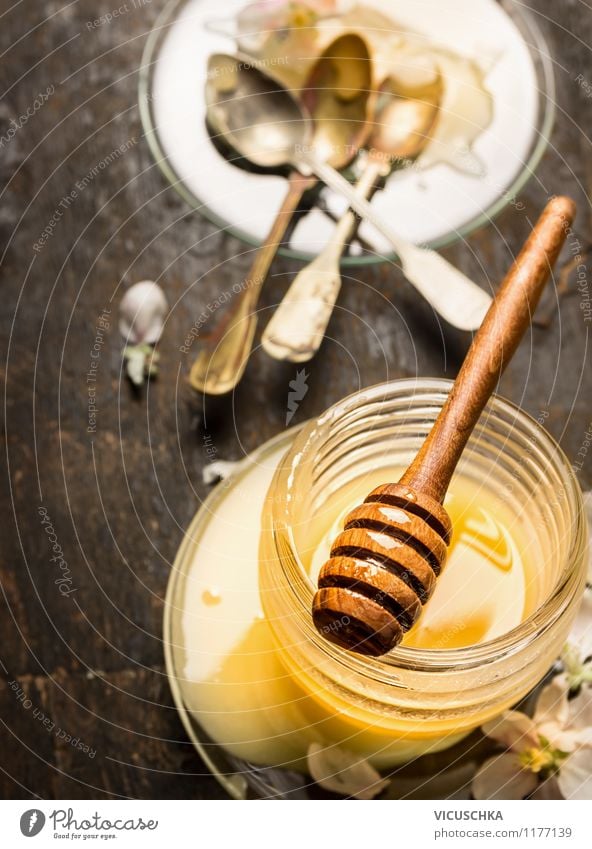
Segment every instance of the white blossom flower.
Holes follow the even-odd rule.
[[[307,758],[308,769],[315,782],[328,791],[349,797],[360,799],[371,799],[378,795],[388,786],[390,782],[382,778],[370,763],[357,754],[348,750],[334,746],[324,747],[317,743],[313,743],[309,746]]]
[[[121,300],[119,311],[119,329],[126,342],[131,345],[156,344],[161,336],[168,310],[168,304],[163,291],[156,283],[147,280],[138,283],[129,288]]]
[[[482,727],[483,733],[505,746],[509,751],[488,759],[478,771],[472,782],[473,795],[477,800],[520,799],[532,794],[534,798],[592,799],[592,689],[584,688],[576,698],[568,702],[568,691],[563,681],[556,677],[540,694],[533,719],[518,711],[507,711]]]
[[[582,685],[592,684],[592,590],[586,590],[577,615],[571,630],[567,643],[562,652],[561,657],[564,668],[562,675],[569,689],[576,692]]]
[[[122,299],[119,310],[119,329],[127,344],[123,352],[127,375],[134,385],[141,386],[146,378],[157,375],[159,355],[151,346],[155,345],[159,340],[164,327],[164,322],[168,312],[168,304],[163,291],[157,284],[151,281],[143,281],[131,286]]]

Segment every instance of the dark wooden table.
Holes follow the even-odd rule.
[[[0,86],[1,304],[7,452],[3,455],[0,650],[0,791],[3,797],[61,797],[204,798],[224,795],[188,741],[172,703],[163,665],[162,624],[163,600],[171,564],[185,528],[206,492],[201,469],[210,458],[237,459],[285,427],[289,386],[297,369],[272,362],[258,349],[233,397],[204,404],[185,387],[190,358],[179,351],[188,330],[220,290],[243,278],[250,258],[245,246],[193,213],[164,181],[151,158],[139,118],[136,93],[141,52],[163,0],[132,2],[110,23],[91,27],[89,23],[117,7],[113,0],[78,0],[74,3],[2,0]],[[499,280],[549,194],[568,193],[580,204],[577,223],[555,279],[562,296],[549,295],[539,317],[547,326],[534,328],[503,380],[502,392],[540,419],[562,444],[585,487],[592,484],[590,314],[590,248],[592,240],[589,194],[592,184],[592,12],[580,1],[533,0],[534,10],[551,46],[557,79],[558,123],[541,167],[520,198],[492,224],[445,254],[477,280]],[[294,421],[303,421],[356,388],[393,377],[455,374],[469,342],[466,335],[442,327],[396,269],[385,265],[351,272],[321,355],[309,366],[308,391]],[[161,344],[161,376],[138,394],[122,377],[117,308],[124,287],[144,278],[160,280],[173,306]],[[280,258],[263,297],[266,310],[279,299],[299,265]],[[96,363],[96,433],[88,433],[88,371]],[[201,280],[207,269],[224,258],[219,271]],[[96,334],[102,314],[110,327]]]

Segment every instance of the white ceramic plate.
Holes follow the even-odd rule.
[[[420,0],[410,4],[396,0],[364,0],[405,26],[426,35],[434,43],[475,58],[485,53],[499,56],[485,82],[494,99],[494,119],[472,148],[485,166],[485,177],[467,175],[444,163],[422,171],[412,170],[395,173],[372,203],[402,236],[417,243],[439,246],[455,241],[486,222],[506,205],[530,176],[544,150],[553,120],[554,92],[552,72],[542,37],[528,14],[516,4],[482,0]],[[221,16],[220,0],[173,0],[162,13],[147,45],[142,64],[140,100],[145,128],[158,164],[182,195],[208,218],[253,245],[264,239],[287,190],[284,177],[249,173],[227,162],[211,143],[205,124],[204,82],[207,59],[215,51],[234,52],[234,40],[206,29],[206,23]],[[330,236],[334,224],[325,213],[315,209],[299,222],[287,253],[306,259],[317,253]],[[392,254],[388,244],[371,226],[363,224],[360,232],[373,250],[348,258],[350,262],[372,262]],[[244,5],[244,0],[225,0],[222,15],[232,15]],[[327,206],[337,214],[345,208],[341,199],[326,191]]]

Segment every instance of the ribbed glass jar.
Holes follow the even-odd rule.
[[[310,614],[314,587],[300,556],[311,520],[346,483],[381,468],[407,467],[433,424],[452,385],[449,381],[424,379],[400,381],[379,385],[346,398],[300,432],[272,481],[263,518],[260,566],[260,597],[283,665],[307,696],[314,700],[327,745],[349,745],[343,737],[345,727],[358,752],[366,753],[376,765],[388,765],[454,744],[462,736],[516,702],[538,683],[561,651],[585,585],[587,537],[580,489],[565,455],[548,433],[535,421],[512,404],[496,396],[486,408],[459,464],[458,473],[503,500],[520,517],[537,557],[537,605],[533,613],[512,630],[491,641],[463,648],[429,650],[401,646],[383,658],[373,659],[346,652],[322,638],[314,628]],[[333,739],[331,717],[339,717]]]

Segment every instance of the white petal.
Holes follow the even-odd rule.
[[[569,715],[567,686],[562,678],[556,677],[543,689],[538,698],[534,715],[534,722],[540,734],[552,739],[549,735],[553,733],[557,734],[567,725]]]
[[[583,686],[577,697],[566,702],[566,711],[567,715],[563,723],[559,723],[555,721],[543,722],[537,725],[538,732],[545,737],[557,748],[565,752],[572,752],[580,746],[585,745],[592,746],[592,687]],[[560,688],[567,688],[568,684],[566,676],[560,675],[553,681]]]
[[[549,728],[548,733],[544,734],[554,747],[564,752],[573,752],[581,743],[582,732],[566,730],[557,730],[555,734],[554,729]],[[543,733],[547,729],[544,727]]]
[[[558,784],[565,799],[592,800],[592,748],[582,747],[568,757],[561,768],[558,777]]]
[[[592,728],[592,687],[588,686],[584,686],[578,695],[568,703],[568,730],[572,731],[589,738]]]
[[[506,753],[488,759],[478,771],[473,780],[472,785],[473,796],[478,800],[515,800],[522,799],[536,788],[539,779],[530,771],[522,769],[518,757],[514,754]]]
[[[487,736],[516,752],[538,745],[538,737],[536,727],[532,719],[523,713],[516,711],[506,711],[500,716],[482,725],[482,732]]]
[[[312,743],[308,751],[307,761],[310,774],[315,781],[326,790],[346,796],[361,799],[372,799],[384,790],[390,782],[381,778],[380,774],[366,761],[361,759],[359,755],[344,749],[333,747],[323,748],[320,744]]]
[[[531,798],[535,800],[556,800],[563,799],[556,777],[551,777],[540,784],[532,795]]]
[[[119,311],[119,330],[129,345],[149,344],[155,344],[160,338],[168,311],[168,304],[163,291],[157,284],[151,281],[142,281],[129,288],[121,300]]]
[[[572,646],[578,650],[582,661],[583,661],[592,654],[592,590],[586,590],[583,597],[567,641],[570,646]],[[591,547],[591,558],[592,556],[592,545]]]

